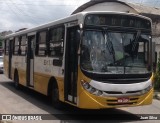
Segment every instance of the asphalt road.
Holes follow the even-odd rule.
[[[64,106],[62,110],[58,110],[53,108],[47,97],[33,91],[24,87],[20,89],[22,90],[16,90],[12,81],[8,79],[2,74],[0,74],[0,113],[1,115],[6,114],[10,114],[19,116],[20,115],[32,115],[36,115],[49,118],[51,120],[33,121],[26,121],[28,123],[44,123],[42,122],[49,123],[79,123],[83,122],[88,123],[96,123],[103,122],[101,123],[112,122],[132,122],[149,123],[156,122],[158,123],[160,120],[160,101],[155,99],[153,101],[152,105],[135,107],[127,107],[115,109],[95,110],[82,110],[66,105]],[[21,123],[25,122],[23,121],[17,120],[19,121],[0,121],[3,123]],[[159,120],[152,120],[150,119],[157,119],[155,118],[159,118]],[[144,119],[149,118],[150,120],[144,120]],[[142,119],[139,118],[143,118],[143,120]]]

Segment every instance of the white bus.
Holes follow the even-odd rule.
[[[69,16],[69,17],[46,24],[30,29],[25,30],[8,35],[4,39],[5,46],[4,61],[4,65],[5,75],[14,81],[16,89],[17,88],[22,85],[48,96],[52,99],[53,105],[54,107],[59,108],[62,104],[61,102],[70,104],[79,108],[91,109],[111,108],[125,106],[135,106],[151,104],[153,95],[153,59],[152,50],[151,21],[149,18],[135,14],[108,12],[93,12],[83,12]]]

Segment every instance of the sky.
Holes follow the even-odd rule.
[[[16,31],[22,28],[30,28],[52,21],[68,16],[77,8],[81,5],[91,0],[0,0],[0,32],[9,30]],[[123,0],[125,1],[142,4],[151,6],[156,7],[160,7],[160,0]]]

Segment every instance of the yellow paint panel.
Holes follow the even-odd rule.
[[[59,99],[64,102],[64,78],[57,77],[56,79],[58,84],[59,92]]]
[[[51,76],[39,73],[34,73],[34,89],[39,92],[45,95],[47,95],[47,92],[49,80]]]
[[[15,67],[14,69],[12,65],[11,72],[11,77],[14,82],[14,73]]]
[[[115,97],[106,97],[96,96],[91,94],[85,90],[83,90],[81,94],[79,96],[79,107],[81,108],[94,109],[109,108],[127,107],[139,106],[148,105],[152,103],[153,95],[153,90],[152,88],[149,92],[143,95],[139,96],[128,96],[128,98],[138,98],[137,102],[133,104],[115,105],[116,106],[107,105],[107,100],[117,100],[117,98]],[[113,104],[117,104],[116,102]],[[132,102],[134,101],[129,101]]]
[[[83,79],[84,80],[87,82],[90,82],[91,80],[91,79],[85,76],[82,72],[80,68],[80,65],[78,68],[78,75],[79,81]]]
[[[8,63],[9,63],[7,59],[8,56],[4,56],[4,73],[8,78]]]
[[[79,67],[79,76],[77,85],[78,91],[78,106],[79,108],[92,109],[110,108],[126,107],[130,106],[131,107],[133,106],[148,105],[152,103],[153,95],[153,89],[151,90],[147,93],[143,95],[139,96],[130,96],[127,98],[138,98],[137,102],[132,104],[121,105],[107,105],[107,100],[117,100],[117,97],[106,97],[96,96],[92,94],[91,94],[85,90],[83,88],[81,84],[80,80],[82,80],[82,79],[86,81],[86,82],[90,82],[92,80],[88,78],[81,72],[80,68]],[[135,102],[132,100],[130,100],[130,102]],[[116,104],[116,102],[114,103]]]
[[[34,73],[34,90],[41,93],[45,95],[47,95],[48,89],[48,87],[49,81],[52,76],[50,75],[43,74],[41,73],[36,73],[38,72]],[[57,81],[59,90],[60,100],[63,101],[64,101],[64,79],[59,77],[55,77]],[[19,84],[24,85],[22,86],[27,86],[26,79],[26,71],[21,69],[17,68],[19,76]],[[4,68],[6,76],[8,76],[8,62],[7,57],[9,56],[4,56]],[[14,79],[14,74],[15,68],[12,67],[11,70],[11,74],[13,81]]]
[[[24,86],[28,85],[26,83],[26,71],[19,69],[18,68],[19,79],[19,83]]]
[[[45,95],[47,95],[48,89],[48,87],[49,81],[52,76],[50,75],[48,75],[40,73],[34,73],[34,90],[35,90]],[[59,92],[60,100],[63,101],[64,101],[64,81],[63,83],[64,79],[59,77],[55,77],[56,80],[58,84]]]

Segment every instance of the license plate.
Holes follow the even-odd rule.
[[[117,102],[120,103],[125,103],[129,102],[129,98],[118,98]]]

